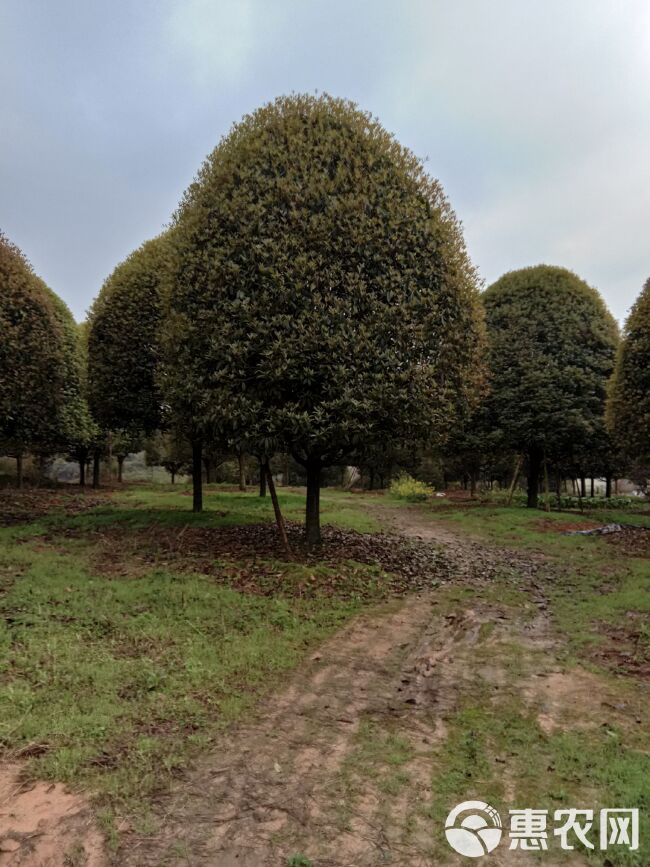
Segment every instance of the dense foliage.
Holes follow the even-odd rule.
[[[494,425],[502,433],[504,445],[528,456],[529,506],[537,505],[538,481],[543,462],[560,463],[580,463],[582,452],[593,447],[593,443],[604,435],[604,408],[607,380],[612,372],[618,337],[617,325],[597,292],[568,270],[549,266],[538,266],[507,273],[484,293],[489,339],[489,360],[491,383],[488,411]]]
[[[0,234],[0,442],[4,453],[18,457],[20,482],[22,455],[27,451],[43,456],[71,448],[79,437],[83,437],[90,422],[88,410],[82,395],[82,361],[80,340],[76,325],[66,305],[37,277],[21,252]]]
[[[433,488],[420,480],[415,479],[407,473],[402,473],[390,482],[390,493],[398,498],[413,502],[421,501],[425,501],[434,494]]]
[[[260,453],[283,443],[307,469],[308,495],[307,523],[309,541],[318,542],[318,490],[322,466],[362,456],[365,448],[403,438],[440,442],[477,392],[482,331],[475,275],[466,254],[460,228],[438,183],[429,178],[418,161],[369,116],[347,101],[298,95],[279,99],[243,119],[209,156],[181,204],[174,223],[174,267],[170,276],[166,382],[170,404],[191,418],[196,437],[215,437],[219,431],[236,440],[240,435]]]
[[[611,381],[607,413],[608,425],[615,439],[632,459],[650,460],[650,282],[649,278],[632,309],[625,325],[623,337],[617,357],[615,371]]]
[[[128,431],[130,436],[151,432],[159,426],[162,402],[157,382],[158,340],[161,318],[160,285],[163,273],[164,235],[144,244],[115,269],[104,284],[90,311],[88,338],[89,365],[88,374],[89,402],[93,415],[102,427],[111,431]]]

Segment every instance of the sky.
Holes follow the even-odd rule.
[[[294,91],[329,93],[355,100],[418,155],[443,186],[463,226],[470,255],[486,286],[506,271],[543,262],[568,267],[601,291],[614,315],[622,321],[650,272],[650,2],[641,0],[204,0],[0,0],[0,229],[23,250],[37,271],[81,320],[108,275],[134,248],[163,229],[203,160],[237,119],[278,95]]]

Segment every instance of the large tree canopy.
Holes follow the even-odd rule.
[[[602,435],[606,384],[612,371],[618,338],[617,325],[597,291],[566,269],[542,265],[506,273],[483,294],[487,317],[491,387],[489,409],[508,446],[527,455],[529,464],[529,505],[536,506],[539,473],[544,458],[555,462],[569,459]]]
[[[185,195],[174,221],[174,265],[170,273],[167,382],[171,404],[186,407],[200,433],[226,429],[258,445],[283,443],[308,470],[307,526],[310,542],[318,541],[318,491],[322,466],[363,454],[365,448],[404,437],[436,442],[452,427],[457,411],[471,402],[478,382],[482,327],[475,274],[467,258],[460,227],[438,183],[427,176],[420,162],[374,120],[351,103],[327,97],[297,95],[279,99],[244,118],[216,148]]]
[[[650,459],[650,278],[645,284],[627,319],[622,340],[617,357],[615,371],[610,384],[607,412],[608,427],[616,440],[631,459]]]
[[[68,447],[86,421],[86,410],[81,393],[81,358],[75,323],[67,307],[34,273],[22,253],[0,234],[0,438],[3,450],[20,458],[25,451],[47,454]]]
[[[157,384],[158,342],[161,314],[160,287],[165,239],[164,235],[145,243],[114,270],[104,284],[90,311],[88,326],[88,379],[89,401],[93,415],[101,426],[108,430],[121,430],[150,433],[160,425],[161,401]]]
[[[67,305],[46,285],[42,284],[43,291],[49,295],[52,303],[55,317],[60,327],[62,346],[63,384],[63,392],[58,414],[58,441],[53,444],[53,450],[60,448],[76,449],[81,444],[90,445],[98,435],[97,427],[90,414],[87,399],[87,348],[85,328],[76,323]]]

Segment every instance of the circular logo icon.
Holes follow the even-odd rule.
[[[489,853],[497,847],[501,839],[502,833],[502,824],[499,814],[495,808],[482,801],[467,801],[458,805],[449,813],[445,825],[445,833],[450,846],[458,853],[467,857],[476,858]]]

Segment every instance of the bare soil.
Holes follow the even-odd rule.
[[[0,527],[24,524],[35,521],[54,512],[60,512],[66,515],[73,515],[105,504],[111,494],[105,490],[101,492],[90,489],[82,489],[76,486],[68,488],[57,487],[52,489],[42,488],[21,490],[4,489],[0,501]]]
[[[558,676],[542,587],[544,558],[494,550],[465,540],[422,518],[418,510],[383,510],[394,531],[430,546],[434,558],[442,547],[448,562],[448,580],[471,588],[467,603],[450,610],[440,607],[435,589],[388,602],[355,620],[324,645],[282,693],[269,699],[251,724],[234,731],[157,805],[158,829],[152,836],[125,835],[114,863],[132,867],[163,865],[208,865],[216,867],[282,867],[297,852],[308,856],[316,867],[432,867],[439,862],[434,853],[434,829],[426,812],[432,789],[432,750],[447,738],[447,724],[464,693],[479,684],[493,691],[517,689],[540,717],[561,725],[564,704],[573,704],[570,688],[561,691],[554,706],[549,708],[549,691],[537,675]],[[373,774],[359,743],[374,725],[382,731],[394,731],[409,754],[400,771],[407,782],[386,787],[392,781]],[[526,617],[513,621],[506,606],[492,596],[489,586],[496,573],[520,574],[522,589],[532,600]],[[505,647],[518,642],[521,656],[534,659],[520,682],[513,685]],[[519,854],[502,847],[490,863],[504,866],[525,863]],[[539,653],[545,654],[547,670],[539,672]],[[463,863],[452,855],[446,863]],[[553,867],[552,854],[544,862]]]
[[[103,838],[98,829],[88,802],[83,796],[69,792],[61,784],[29,783],[21,780],[21,766],[17,764],[0,766],[0,867],[103,867],[106,863]]]
[[[392,532],[406,539],[447,583],[465,589],[456,605],[443,605],[435,585],[384,602],[360,616],[322,646],[280,692],[263,701],[253,719],[231,731],[154,806],[155,831],[145,835],[126,828],[116,852],[103,849],[86,800],[56,785],[21,786],[18,766],[4,767],[0,780],[0,867],[188,867],[283,867],[298,852],[310,858],[315,867],[433,867],[439,863],[435,839],[441,835],[427,814],[435,781],[432,756],[447,740],[450,722],[463,697],[479,688],[496,698],[506,693],[518,696],[536,717],[543,731],[551,733],[564,727],[601,724],[617,714],[616,695],[610,697],[595,674],[562,666],[548,614],[545,586],[559,578],[540,555],[494,549],[456,535],[414,509],[380,509]],[[373,762],[373,748],[382,753],[385,733],[394,733],[402,758],[398,769],[388,773]],[[524,604],[514,607],[494,593],[494,578],[506,576]],[[526,864],[530,860],[502,845],[489,859],[495,867]],[[445,850],[445,864],[467,863]],[[543,861],[549,867],[559,864],[550,851]],[[579,855],[561,864],[580,865],[586,862]],[[514,646],[518,665],[511,667]],[[387,535],[389,549],[396,537]],[[353,544],[346,535],[340,544]]]
[[[56,545],[62,533],[68,538],[82,538],[92,545],[93,571],[106,576],[135,577],[156,567],[171,567],[179,571],[192,571],[214,576],[245,592],[266,595],[296,595],[301,597],[319,595],[353,596],[400,595],[434,587],[449,576],[449,562],[443,551],[417,539],[407,538],[401,533],[366,533],[329,527],[323,528],[323,552],[313,553],[305,547],[303,525],[288,522],[287,531],[292,550],[293,562],[315,568],[311,574],[306,570],[303,583],[290,584],[280,564],[287,559],[274,523],[224,527],[184,527],[180,529],[162,525],[134,529],[117,524],[99,529],[75,528],[46,532],[40,538],[45,544]],[[360,584],[338,579],[337,571],[342,569],[349,576],[351,562],[379,567],[385,575],[372,592],[366,575]],[[330,571],[324,573],[322,566],[328,567]]]

